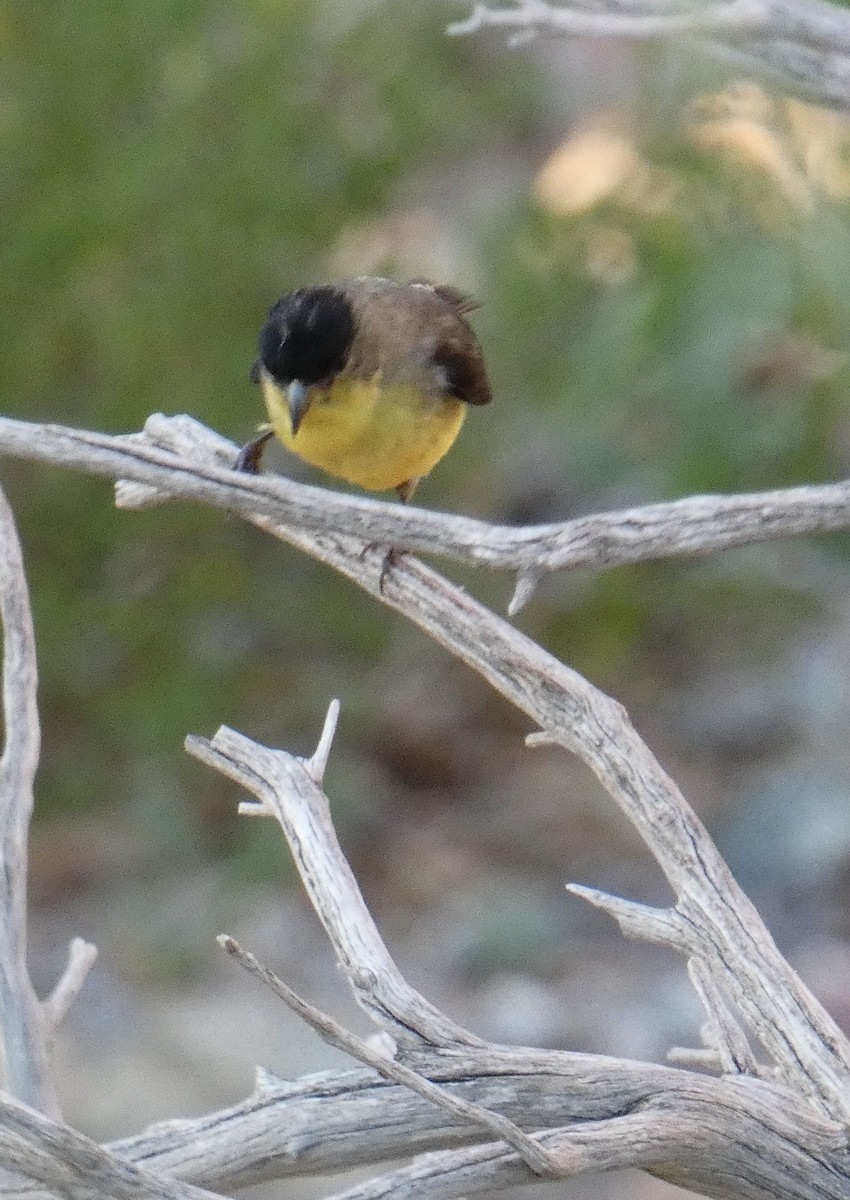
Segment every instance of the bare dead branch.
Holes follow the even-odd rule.
[[[0,764],[0,986],[0,1028],[5,1055],[7,1091],[21,1101],[50,1115],[58,1115],[59,1107],[51,1076],[47,1046],[48,1033],[41,1005],[31,984],[27,964],[27,842],[34,800],[33,784],[39,756],[40,728],[36,701],[37,677],[35,642],[23,559],[12,513],[4,493],[0,490],[0,605],[4,642],[3,671],[3,714],[5,742]]]
[[[572,4],[556,5],[537,0],[525,0],[509,8],[475,4],[470,17],[450,26],[448,32],[459,36],[491,27],[506,31],[513,46],[540,35],[568,37],[586,36],[646,38],[684,38],[743,73],[766,76],[822,105],[850,112],[850,14],[844,6],[813,0],[772,0],[719,4],[672,4],[663,0],[573,0]]]
[[[4,1200],[34,1200],[35,1196],[54,1197],[58,1200],[222,1200],[211,1192],[155,1175],[105,1150],[89,1139],[66,1126],[55,1122],[34,1110],[0,1097],[0,1180]]]
[[[631,933],[672,943],[706,967],[706,1004],[716,999],[716,1026],[739,1073],[713,1079],[671,1069],[624,1063],[612,1090],[610,1061],[566,1055],[556,1101],[578,1125],[548,1129],[542,1140],[564,1174],[629,1163],[713,1196],[764,1200],[778,1194],[807,1200],[848,1194],[848,1159],[846,1125],[850,1052],[847,1042],[783,959],[688,805],[636,735],[622,708],[411,555],[402,557],[379,587],[383,556],[369,527],[365,537],[340,528],[301,528],[291,512],[283,522],[247,511],[252,487],[267,481],[237,479],[238,507],[253,523],[340,570],[384,603],[407,616],[476,670],[531,717],[544,737],[577,752],[597,774],[651,847],[675,892],[676,904],[663,911],[593,894]],[[398,980],[379,936],[365,949],[341,930],[325,870],[311,856],[314,845],[335,843],[332,830],[305,837],[316,818],[302,814],[291,826],[315,904],[346,957],[346,966],[374,1015],[393,1021],[405,1065],[439,1085],[441,1067],[462,1057],[480,1066],[507,1051],[483,1046]],[[205,745],[206,759],[246,785],[283,824],[295,799],[307,810],[316,798],[329,746],[331,720],[314,759],[305,761],[252,744],[225,729],[221,746]],[[355,1105],[358,1098],[326,1076],[323,1087],[276,1094],[268,1081],[241,1109],[205,1118],[213,1143],[226,1143],[230,1125],[256,1126],[282,1105],[302,1103],[312,1116],[294,1140],[277,1130],[278,1152],[325,1164],[335,1153],[316,1126],[315,1101],[321,1096],[323,1117],[338,1114],[328,1099]],[[516,1152],[489,1145],[444,1156],[435,1173],[433,1156],[373,1184],[402,1196],[412,1195],[426,1178],[441,1195],[452,1196],[531,1177]],[[234,449],[192,422],[158,426],[156,440],[170,442],[159,463],[142,462],[137,444],[129,458],[137,483],[203,492],[217,472],[234,481],[218,464]],[[196,1181],[215,1168],[197,1122],[193,1147],[182,1140],[189,1126],[181,1122],[114,1149],[167,1171],[167,1161]],[[745,1076],[752,1063],[728,1048],[735,1038],[727,1019],[733,1008],[764,1048],[784,1087]],[[415,1095],[409,1102],[430,1115],[431,1137],[410,1130],[419,1147],[461,1143],[475,1135],[452,1114],[436,1112]],[[515,1115],[486,1096],[487,1079],[471,1069],[455,1085],[469,1089],[468,1099],[527,1127],[534,1104]],[[258,1142],[242,1143],[240,1183],[268,1171],[284,1174],[284,1159],[256,1158]],[[377,1128],[375,1105],[357,1143],[372,1162],[381,1139],[398,1155],[401,1139]],[[516,1076],[526,1076],[552,1057],[519,1050],[511,1059]],[[436,1042],[451,1045],[450,1051],[422,1046],[422,1012]],[[384,994],[384,972],[400,995],[402,1020]],[[231,1142],[223,1153],[232,1171],[238,1150]],[[374,1084],[382,1098],[398,1087],[384,1081]],[[271,779],[286,803],[267,794]],[[359,1075],[359,1089],[371,1086],[368,1073]],[[604,1096],[611,1107],[593,1114]],[[191,465],[181,456],[191,443]]]
[[[719,1107],[715,1095],[710,1119],[693,1089],[744,1080],[736,1074],[718,1082],[676,1072],[679,1087],[664,1120],[655,1109],[650,1123],[642,1105],[620,1103],[616,1114],[596,1123],[585,1118],[578,1126],[536,1133],[534,1141],[546,1150],[546,1169],[565,1178],[585,1171],[635,1165],[718,1198],[767,1200],[782,1179],[782,1196],[812,1195],[812,1161],[788,1163],[786,1154],[796,1159],[797,1151],[786,1144],[779,1153],[783,1160],[780,1170],[774,1161],[754,1171],[753,1138],[764,1151],[764,1121],[768,1121],[775,1137],[777,1115],[789,1116],[784,1106],[793,1093],[748,1079],[745,1094],[727,1093]],[[322,864],[338,852],[330,822],[327,798],[319,790],[312,761],[256,745],[230,730],[221,730],[211,745],[221,744],[218,761],[199,739],[192,738],[188,747],[232,778],[241,779],[283,826],[317,912],[347,911],[349,888]],[[529,1180],[532,1172],[515,1142],[514,1153],[493,1145],[429,1156],[339,1195],[335,1200],[360,1200],[387,1195],[412,1198],[421,1188],[447,1198]],[[738,1073],[749,1065],[721,996],[717,1013],[712,1012],[714,1029],[721,1032],[727,1060]],[[275,981],[278,992],[318,1028],[332,1035],[343,1048],[359,1053],[351,1037],[302,1004],[281,981]],[[621,901],[631,923],[645,922],[666,941],[666,924],[683,925],[680,914],[660,918],[655,910]],[[807,1107],[807,1125],[817,1124],[819,1151],[824,1136],[847,1155],[846,1127],[820,1119],[813,1107]],[[831,1165],[818,1184],[840,1196],[848,1183],[833,1151],[826,1152]],[[375,963],[361,944],[355,974],[372,976],[380,987],[380,962],[389,957],[382,948]],[[350,936],[342,942],[329,930],[336,952],[351,975]],[[489,1052],[506,1053],[497,1047],[460,1047],[461,1052],[486,1062]],[[562,1055],[565,1064],[581,1058],[586,1072],[591,1056]],[[376,1020],[392,1020],[377,1005],[369,1009]],[[419,1066],[423,1052],[417,1053],[416,1077],[434,1078]],[[380,1073],[390,1074],[386,1060],[373,1061]],[[744,1102],[745,1127],[739,1123],[738,1105]],[[335,704],[330,711],[326,729],[336,721]],[[711,983],[703,987],[704,998],[711,1003]],[[326,757],[327,737],[322,735],[322,763]],[[514,1051],[515,1061],[532,1052]],[[800,1133],[792,1121],[794,1146]],[[433,1098],[446,1096],[444,1085]],[[266,979],[271,974],[256,964]],[[240,806],[249,813],[257,806]]]
[[[564,1178],[584,1173],[638,1167],[679,1186],[722,1200],[789,1200],[811,1195],[810,1165],[803,1162],[791,1165],[782,1154],[783,1162],[759,1163],[754,1177],[740,1162],[727,1159],[721,1172],[717,1173],[716,1148],[719,1140],[727,1141],[730,1113],[707,1111],[679,1096],[674,1114],[659,1117],[648,1127],[642,1113],[630,1113],[604,1123],[586,1122],[569,1129],[540,1134],[540,1142],[562,1166]],[[422,1195],[445,1200],[529,1182],[529,1172],[515,1155],[506,1154],[496,1146],[482,1146],[465,1150],[425,1155],[407,1166],[336,1194],[328,1200],[409,1200]],[[846,1180],[823,1177],[828,1196],[846,1197]],[[757,1121],[748,1121],[737,1131],[741,1139],[756,1135]],[[742,1145],[729,1148],[733,1160]]]
[[[367,1042],[344,1029],[340,1024],[304,1000],[252,954],[243,950],[233,938],[222,935],[216,940],[250,973],[261,980],[298,1015],[313,1028],[330,1044],[376,1070],[382,1077],[401,1085],[441,1108],[483,1129],[506,1142],[535,1175],[559,1177],[559,1167],[542,1148],[511,1121],[478,1105],[462,1099],[424,1077],[421,1073],[371,1048]]]
[[[741,495],[702,496],[582,517],[556,524],[516,528],[336,492],[268,475],[253,477],[229,470],[238,449],[190,418],[154,416],[147,421],[145,434],[118,437],[0,417],[0,454],[51,463],[119,480],[118,506],[141,507],[178,497],[202,502],[246,517],[265,516],[317,536],[347,534],[371,544],[391,545],[518,574],[512,614],[528,600],[536,583],[547,573],[583,566],[598,570],[654,559],[698,556],[765,541],[850,528],[850,481]],[[371,555],[374,568],[379,570],[384,556]]]
[[[840,1030],[782,958],[750,901],[741,891],[688,804],[633,729],[622,707],[437,573],[409,555],[398,561],[380,590],[381,549],[366,554],[364,542],[343,535],[316,537],[259,516],[252,522],[335,567],[386,604],[408,617],[478,672],[537,723],[549,739],[578,754],[597,775],[638,830],[660,864],[677,897],[676,909],[689,933],[689,955],[717,963],[728,992],[791,1087],[799,1087],[829,1115],[844,1119],[850,1104],[850,1047]],[[213,456],[221,443],[213,437]],[[197,426],[192,437],[203,437]]]
[[[274,817],[284,831],[306,890],[327,933],[359,1004],[373,1017],[388,1024],[394,1038],[437,1044],[481,1044],[481,1040],[454,1023],[432,1006],[406,982],[382,940],[336,838],[327,802],[310,766],[314,762],[263,747],[231,729],[223,726],[211,741],[191,734],[185,741],[189,753],[235,780],[257,797],[258,804],[240,808],[254,816],[261,812]]]
[[[593,1055],[490,1046],[451,1051],[431,1049],[414,1053],[404,1061],[425,1076],[529,1129],[553,1129],[575,1121],[581,1129],[607,1126],[613,1153],[628,1158],[629,1143],[619,1140],[621,1117],[642,1114],[647,1139],[658,1126],[670,1129],[681,1102],[696,1126],[708,1119],[715,1147],[722,1141],[716,1124],[724,1119],[735,1129],[728,1174],[759,1179],[759,1162],[777,1154],[798,1160],[789,1175],[790,1192],[737,1192],[765,1200],[780,1194],[791,1200],[821,1200],[847,1189],[846,1136],[843,1128],[823,1121],[793,1094],[740,1076],[717,1079],[665,1067]],[[343,1073],[326,1073],[293,1082],[264,1083],[253,1096],[232,1108],[190,1121],[169,1122],[110,1146],[115,1153],[175,1178],[190,1178],[209,1187],[234,1188],[261,1181],[373,1165],[394,1158],[468,1143],[480,1137],[468,1124],[365,1069]],[[496,1187],[534,1179],[517,1156],[504,1155]],[[710,1148],[700,1139],[690,1150],[709,1172]],[[660,1161],[651,1172],[672,1182],[671,1166]],[[719,1194],[694,1182],[689,1186],[708,1195]]]
[[[750,35],[769,32],[769,7],[760,0],[731,0],[727,3],[692,6],[671,12],[669,5],[663,5],[664,11],[654,13],[649,3],[644,13],[614,11],[589,11],[585,8],[575,9],[534,2],[522,4],[515,9],[492,9],[477,3],[468,19],[452,23],[446,31],[451,36],[464,36],[488,27],[506,28],[512,31],[512,36],[543,33],[564,37],[612,37],[645,40],[688,34]]]

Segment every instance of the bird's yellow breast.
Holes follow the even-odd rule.
[[[337,379],[328,388],[317,387],[297,433],[293,436],[286,395],[265,371],[260,380],[272,427],[279,440],[302,459],[346,481],[369,490],[387,490],[428,474],[453,444],[463,422],[466,405],[452,398],[436,398],[407,383],[382,386],[379,374],[368,380]]]

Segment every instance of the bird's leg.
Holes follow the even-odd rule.
[[[405,552],[394,547],[390,547],[386,552],[382,561],[381,569],[379,579],[379,592],[383,594],[386,580],[391,569],[398,564],[402,556]]]
[[[234,464],[234,470],[251,474],[258,474],[264,448],[273,435],[273,430],[266,430],[248,442],[241,448]]]
[[[405,551],[395,547],[389,547],[383,557],[379,579],[379,592],[383,595],[385,582],[391,568],[397,564]],[[396,486],[396,491],[402,503],[407,503],[421,479],[413,478]],[[360,558],[365,557],[370,551],[379,548],[380,542],[371,541],[364,546]]]
[[[406,551],[390,546],[385,552],[382,559],[379,580],[379,593],[384,594],[384,585],[391,568],[397,564]],[[365,558],[371,551],[381,548],[381,543],[376,541],[369,541],[363,548],[360,555],[361,559]]]
[[[420,477],[414,477],[398,485],[395,489],[400,499],[404,503],[408,503],[420,481]]]
[[[379,592],[383,594],[385,581],[391,568],[397,565],[405,551],[391,546],[386,552],[382,563],[379,581]],[[405,504],[409,502],[416,488],[420,481],[420,477],[414,477],[398,485],[395,489],[401,502]]]

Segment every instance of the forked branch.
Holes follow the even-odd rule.
[[[391,1065],[360,1052],[373,1068],[284,1084],[263,1075],[254,1096],[224,1113],[169,1125],[104,1149],[105,1158],[92,1157],[104,1187],[82,1180],[73,1192],[49,1190],[49,1162],[40,1169],[49,1195],[131,1196],[145,1178],[131,1173],[124,1191],[120,1164],[140,1163],[158,1181],[148,1195],[187,1196],[165,1174],[206,1186],[238,1187],[259,1179],[380,1161],[421,1150],[445,1149],[345,1193],[347,1200],[419,1194],[452,1197],[532,1179],[541,1172],[566,1175],[633,1165],[720,1200],[845,1200],[850,1190],[847,1124],[850,1101],[850,1045],[783,958],[687,803],[635,732],[622,707],[443,577],[406,554],[383,577],[384,555],[375,538],[397,543],[399,509],[267,479],[245,479],[228,470],[235,448],[188,419],[157,419],[146,437],[110,439],[53,428],[37,448],[21,422],[8,442],[9,423],[0,420],[0,449],[48,459],[61,447],[60,461],[135,481],[118,490],[123,506],[159,503],[183,494],[229,509],[338,570],[433,636],[527,714],[539,731],[530,740],[554,742],[578,754],[599,777],[654,853],[676,896],[673,907],[657,910],[586,888],[573,890],[612,914],[626,933],[671,944],[687,956],[693,981],[709,1016],[702,1058],[723,1072],[717,1079],[683,1070],[588,1056],[486,1046],[410,988],[389,956],[335,839],[321,780],[332,737],[333,716],[314,756],[305,761],[223,730],[212,742],[192,738],[191,750],[248,787],[257,798],[242,810],[253,815],[274,814],[289,841],[304,883],[358,998],[398,1051]],[[23,1135],[43,1154],[64,1154],[61,1130],[24,1109],[0,1103],[0,1190],[30,1198],[42,1175],[30,1173],[17,1194],[5,1180]],[[81,972],[79,954],[47,1009],[60,1016]],[[422,513],[413,518],[434,542],[457,519]],[[642,540],[640,520],[620,516],[619,533]],[[839,520],[850,524],[850,488]],[[318,1028],[325,1020],[305,1006]]]
[[[850,1108],[850,1046],[840,1030],[783,959],[750,901],[741,891],[692,809],[637,734],[621,706],[466,593],[410,555],[403,556],[380,586],[383,551],[346,534],[315,536],[289,524],[275,523],[264,516],[251,518],[256,525],[336,568],[384,603],[402,613],[477,672],[536,723],[544,740],[559,744],[580,756],[598,777],[647,843],[674,891],[677,907],[670,918],[679,932],[678,949],[705,960],[770,1055],[776,1069],[791,1088],[801,1091],[827,1116],[846,1121]],[[193,459],[222,454],[221,441],[193,423],[187,433]],[[177,451],[186,446],[186,422],[171,427]]]
[[[191,418],[153,415],[141,435],[116,436],[0,418],[0,455],[31,459],[123,481],[118,490],[118,507],[142,507],[174,498],[192,499],[252,519],[263,516],[319,539],[344,533],[368,543],[391,545],[516,574],[518,582],[511,613],[527,601],[539,579],[548,573],[583,566],[598,570],[649,560],[703,555],[758,542],[850,528],[850,481],[739,495],[702,496],[581,517],[559,523],[519,528],[344,494],[270,475],[255,477],[232,471],[238,448]],[[384,561],[373,556],[374,567]]]
[[[322,1034],[393,1081],[404,1083],[427,1102],[498,1137],[498,1142],[434,1154],[337,1195],[334,1200],[375,1200],[379,1197],[409,1198],[425,1188],[429,1196],[451,1198],[525,1181],[540,1173],[566,1178],[588,1171],[637,1166],[711,1196],[724,1198],[815,1197],[822,1186],[826,1195],[843,1196],[848,1188],[846,1126],[823,1118],[791,1091],[745,1076],[756,1065],[730,1022],[727,1006],[712,982],[700,977],[698,990],[722,1035],[717,1040],[735,1043],[738,1057],[725,1056],[726,1076],[720,1079],[581,1055],[555,1054],[453,1043],[450,1029],[442,1035],[442,1052],[425,1048],[420,1028],[436,1031],[431,1004],[411,993],[397,1059],[384,1059],[296,996],[272,972],[225,938],[222,942]],[[380,1027],[398,1035],[398,1017],[382,1000],[398,985],[387,988],[383,973],[396,971],[364,906],[350,869],[329,869],[341,856],[315,762],[258,745],[231,730],[221,729],[212,741],[191,737],[187,749],[248,788],[258,801],[239,806],[245,814],[273,816],[283,829],[303,882],[359,1000]],[[533,1103],[521,1111],[520,1124],[537,1129],[531,1139],[497,1112],[458,1099],[445,1083],[446,1068],[458,1055],[473,1067],[467,1080],[481,1087],[496,1060],[506,1069],[546,1070],[559,1075],[566,1095],[581,1076],[581,1089],[598,1104],[606,1093],[604,1078],[617,1078],[618,1101],[610,1115],[594,1120],[594,1103],[587,1105],[578,1124],[556,1127],[533,1120]],[[683,948],[688,938],[662,936],[665,924],[648,920],[639,931]],[[336,722],[336,702],[332,704],[320,746],[322,764],[328,755],[327,730]],[[642,1103],[626,1095],[643,1071],[646,1092]],[[827,1165],[822,1173],[812,1167],[812,1147]],[[631,905],[629,919],[640,926],[639,906]],[[328,1114],[329,1126],[339,1136],[339,1117]]]
[[[3,723],[5,742],[0,764],[0,999],[0,1039],[5,1055],[5,1086],[12,1096],[50,1116],[58,1116],[59,1108],[49,1063],[49,1046],[53,1034],[92,964],[96,950],[78,938],[72,945],[67,969],[49,1001],[42,1005],[32,988],[27,965],[27,875],[29,826],[34,802],[34,779],[39,757],[40,729],[36,700],[37,678],[35,640],[22,553],[11,509],[0,489],[0,612],[3,629]]]

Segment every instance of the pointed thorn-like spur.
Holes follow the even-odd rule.
[[[524,568],[519,571],[517,576],[514,593],[508,607],[508,616],[516,616],[525,606],[533,594],[541,578],[541,572],[530,568]]]
[[[333,699],[329,704],[322,732],[315,751],[311,758],[305,761],[305,767],[317,785],[321,785],[327,765],[340,711],[340,703],[338,699]]]

